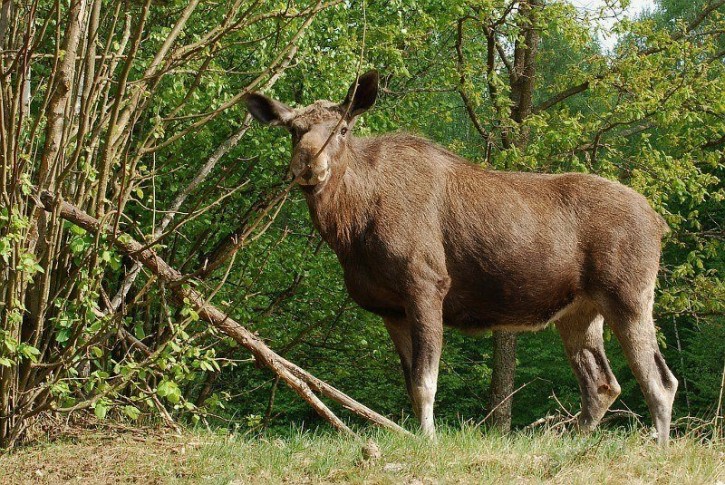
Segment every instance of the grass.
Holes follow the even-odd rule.
[[[367,432],[364,439],[376,441],[380,456],[365,459],[362,450],[365,444],[350,438],[330,433],[299,431],[253,437],[236,435],[218,435],[205,431],[188,431],[179,437],[158,432],[85,431],[72,438],[25,447],[0,457],[0,483],[208,483],[212,484],[247,483],[399,483],[417,484],[438,483],[640,483],[715,484],[725,481],[725,445],[722,441],[699,443],[690,438],[677,438],[666,448],[660,448],[641,432],[605,431],[586,437],[569,434],[563,436],[547,431],[499,436],[468,427],[440,431],[437,445],[432,445],[423,439],[399,437],[380,431]]]

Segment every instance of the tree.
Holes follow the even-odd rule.
[[[2,279],[0,337],[0,447],[13,446],[38,414],[50,409],[71,410],[93,407],[98,418],[106,415],[112,398],[124,401],[126,415],[137,418],[143,407],[155,408],[168,418],[159,397],[174,405],[185,401],[176,382],[186,379],[194,367],[218,368],[213,351],[192,345],[194,336],[208,332],[197,325],[193,310],[184,308],[178,325],[157,317],[168,310],[161,287],[154,321],[134,322],[133,313],[141,295],[152,291],[153,275],[149,275],[142,290],[128,301],[127,294],[139,267],[127,267],[112,245],[117,233],[146,201],[152,205],[152,220],[156,219],[156,194],[145,194],[163,177],[163,165],[192,137],[216,125],[227,126],[245,92],[272,87],[296,56],[303,36],[319,14],[339,1],[278,8],[268,3],[233,1],[200,9],[200,1],[158,5],[151,2],[107,3],[100,0],[74,0],[69,3],[36,1],[30,2],[3,1],[0,15],[1,66],[2,212],[0,219],[0,248]],[[193,169],[187,186],[169,187],[177,194],[158,225],[144,237],[148,248],[164,244],[172,221],[177,229],[239,190],[225,187],[213,202],[189,207],[183,218],[175,217],[217,164],[245,135],[247,124],[235,122],[234,130],[193,177]],[[47,214],[38,202],[38,193],[47,189],[113,226],[111,235],[94,235],[62,221],[57,211]],[[257,229],[281,199],[277,196],[262,200],[259,214],[249,219],[249,233]],[[260,48],[258,37],[276,37],[276,44]],[[216,266],[234,254],[228,251],[206,264]],[[240,61],[252,69],[241,75],[232,74]],[[144,343],[146,330],[153,328],[154,340]],[[254,43],[254,49],[229,48]],[[116,390],[115,382],[129,383]]]
[[[557,171],[564,170],[591,171],[618,178],[646,193],[663,213],[669,212],[660,203],[664,187],[646,175],[648,187],[632,179],[632,163],[635,171],[644,167],[635,158],[642,155],[625,145],[657,129],[660,137],[679,129],[664,121],[666,111],[700,118],[690,101],[697,98],[699,103],[720,102],[711,88],[716,78],[711,69],[721,70],[722,51],[718,46],[715,24],[722,21],[718,13],[725,1],[702,2],[686,21],[679,20],[672,31],[658,30],[646,22],[623,22],[620,27],[626,32],[615,56],[611,59],[597,48],[591,33],[592,18],[585,18],[581,24],[572,6],[564,2],[502,1],[485,5],[467,4],[453,8],[457,27],[454,44],[456,77],[453,84],[484,147],[477,156],[496,167]],[[515,368],[515,336],[498,333],[494,338],[494,350],[491,401],[493,423],[506,431],[509,427]],[[691,178],[712,187],[708,173],[695,164],[689,166]],[[710,149],[722,146],[722,138],[715,137],[693,149],[706,149],[705,158],[712,159]],[[722,123],[715,111],[709,110],[713,116],[705,125]],[[542,79],[537,73],[541,69],[556,76]],[[667,290],[663,294],[664,308],[669,300]],[[681,62],[684,51],[692,62]],[[684,197],[698,196],[699,188]],[[721,193],[718,189],[712,195],[717,199]],[[626,152],[625,161],[616,160]]]

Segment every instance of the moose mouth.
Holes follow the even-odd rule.
[[[325,170],[322,174],[317,174],[309,172],[302,176],[298,176],[297,179],[298,184],[304,186],[314,186],[319,184],[325,181],[329,178],[329,170]]]
[[[294,173],[295,179],[300,186],[313,186],[318,185],[326,181],[330,176],[331,172],[327,164],[320,164],[323,166],[313,167],[308,166],[298,173]]]

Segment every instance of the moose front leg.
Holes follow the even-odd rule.
[[[406,312],[411,326],[412,360],[410,392],[415,412],[419,418],[422,432],[427,436],[435,437],[434,411],[434,405],[442,343],[443,326],[442,321],[442,298],[436,293],[427,298],[419,296],[408,307]]]
[[[407,393],[411,401],[414,411],[417,412],[411,386],[412,364],[412,350],[411,327],[406,318],[385,317],[383,320],[400,359],[401,366],[403,371]]]

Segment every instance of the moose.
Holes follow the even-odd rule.
[[[293,150],[290,170],[303,192],[315,227],[339,258],[349,296],[363,308],[382,317],[401,362],[409,397],[424,434],[435,438],[434,405],[444,324],[468,333],[499,330],[534,331],[555,323],[582,394],[577,428],[587,432],[596,427],[621,390],[605,355],[602,332],[605,320],[614,333],[643,392],[661,444],[668,442],[672,407],[678,384],[659,350],[652,312],[662,237],[668,230],[664,220],[651,208],[644,197],[624,185],[593,175],[577,173],[551,174],[493,171],[473,164],[426,139],[402,132],[358,139],[351,132],[359,116],[374,105],[378,92],[378,72],[370,71],[357,77],[342,104],[321,100],[298,110],[256,92],[244,96],[249,112],[261,123],[285,128],[291,133]]]

